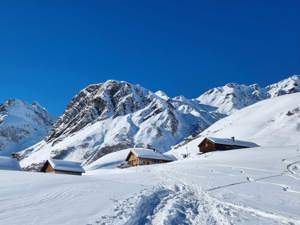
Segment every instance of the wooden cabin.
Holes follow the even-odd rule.
[[[230,138],[220,138],[210,137],[206,137],[198,146],[200,152],[203,153],[214,151],[223,151],[228,150],[245,148],[258,147],[258,145],[252,142],[240,140],[236,140],[234,137]]]
[[[54,159],[50,159],[46,161],[41,170],[41,172],[48,173],[64,174],[75,175],[81,175],[85,172],[80,163],[78,162],[69,161],[63,160]]]
[[[127,162],[129,166],[148,165],[152,164],[165,163],[173,161],[173,159],[169,156],[167,156],[163,154],[158,152],[151,149],[135,148],[131,150],[130,151],[126,159]]]

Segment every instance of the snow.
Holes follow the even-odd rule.
[[[17,171],[21,170],[19,163],[15,159],[8,157],[0,156],[0,170],[17,170]]]
[[[221,138],[211,137],[207,137],[207,139],[208,139],[215,143],[227,145],[234,145],[248,147],[257,147],[258,145],[254,143],[242,140],[238,140],[234,138],[235,139],[231,138]]]
[[[291,93],[300,92],[300,75],[294,75],[277,83],[267,86],[266,88],[271,96],[274,97],[282,95]]]
[[[16,99],[11,99],[0,105],[0,155],[5,156],[9,156],[11,153],[20,151],[42,140],[48,133],[54,120],[52,116],[43,108],[36,102],[29,104],[23,101]]]
[[[0,171],[0,224],[20,225],[29,224],[51,225],[55,224],[66,225],[89,224],[93,225],[102,224],[108,225],[169,224],[196,224],[219,225],[240,224],[251,225],[300,224],[300,151],[299,146],[260,147],[196,155],[190,158],[169,163],[137,167],[125,169],[99,169],[92,171],[88,171],[87,175],[79,177],[75,176],[9,171]]]
[[[63,160],[53,159],[49,159],[48,161],[52,167],[53,168],[56,170],[69,171],[76,172],[80,172],[84,173],[85,172],[83,168],[82,168],[80,163],[76,162]]]
[[[62,116],[61,116],[53,127],[53,131],[48,138],[42,141],[37,145],[29,147],[20,153],[23,159],[21,163],[22,167],[31,168],[33,164],[39,164],[49,158],[54,158],[80,162],[86,165],[109,153],[133,147],[150,148],[158,149],[161,153],[169,150],[171,146],[179,143],[187,137],[191,135],[195,135],[225,115],[216,112],[214,107],[201,105],[197,100],[190,100],[183,97],[171,99],[167,100],[142,87],[125,82],[119,81],[108,81],[102,84],[88,86],[77,95],[73,99]]]
[[[158,91],[156,91],[155,94],[159,97],[165,100],[169,100],[170,99],[166,93],[160,90]]]
[[[85,170],[89,170],[104,169],[109,169],[116,168],[122,164],[124,161],[125,163],[126,158],[128,155],[131,149],[124,149],[126,150],[122,150],[108,154],[102,157],[90,164],[86,166],[85,165]]]
[[[256,84],[248,85],[232,83],[227,84],[221,87],[212,88],[197,98],[200,103],[216,107],[218,112],[229,115],[245,107],[253,104],[262,100],[275,97],[282,95],[300,92],[300,75],[294,75],[285,79],[273,84],[263,88]]]
[[[197,98],[200,103],[210,105],[218,108],[217,111],[221,113],[229,115],[245,107],[267,98],[269,97],[267,90],[261,88],[256,84],[251,85],[247,86],[247,85],[233,83],[229,83],[222,87],[218,87],[211,89],[203,94]]]

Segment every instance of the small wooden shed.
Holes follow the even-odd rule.
[[[46,161],[41,170],[41,172],[48,173],[64,174],[75,175],[81,175],[85,172],[81,165],[81,163],[77,162],[62,160],[54,159],[50,159]]]
[[[200,152],[203,153],[214,151],[221,151],[228,150],[246,148],[257,147],[259,146],[255,143],[247,141],[240,140],[236,140],[234,137],[230,138],[220,138],[210,137],[206,137],[198,146]]]
[[[147,165],[161,163],[165,163],[173,161],[173,159],[169,156],[167,156],[159,152],[155,151],[151,149],[137,148],[131,149],[126,159],[127,162],[129,166]]]

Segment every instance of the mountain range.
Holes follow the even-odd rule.
[[[43,130],[39,138],[33,139],[34,135],[25,135],[30,141],[23,145],[14,145],[16,148],[8,148],[3,151],[8,152],[22,150],[18,154],[22,166],[27,169],[36,169],[49,157],[83,162],[86,166],[104,155],[130,147],[144,147],[157,149],[163,152],[167,151],[179,143],[188,138],[194,137],[219,120],[245,107],[266,99],[300,91],[300,76],[294,75],[284,80],[261,88],[258,84],[246,85],[232,83],[209,90],[195,99],[188,99],[183,96],[170,97],[162,91],[153,92],[138,85],[134,85],[124,81],[109,80],[103,83],[90,85],[74,96],[63,113],[51,127],[53,120],[43,108],[42,115],[46,116],[43,124],[39,122],[39,129]],[[11,137],[7,135],[0,136],[6,140],[6,143],[10,143]],[[40,117],[33,120],[40,121]],[[33,103],[32,108],[37,107]],[[17,125],[13,122],[12,126]]]

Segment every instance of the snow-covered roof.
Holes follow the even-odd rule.
[[[63,160],[53,159],[49,159],[48,161],[52,167],[56,170],[68,171],[73,172],[79,172],[83,173],[85,172],[81,165],[81,163],[77,162]]]
[[[153,159],[169,161],[173,161],[174,160],[170,157],[159,152],[157,152],[151,149],[138,148],[134,148],[129,152],[131,152],[138,157],[142,158]]]
[[[0,156],[0,170],[16,170],[20,171],[21,169],[19,164],[17,160],[9,157]]]
[[[255,143],[247,141],[239,140],[231,138],[220,138],[212,137],[208,137],[206,138],[213,142],[217,144],[232,145],[248,147],[256,147],[259,146]]]

